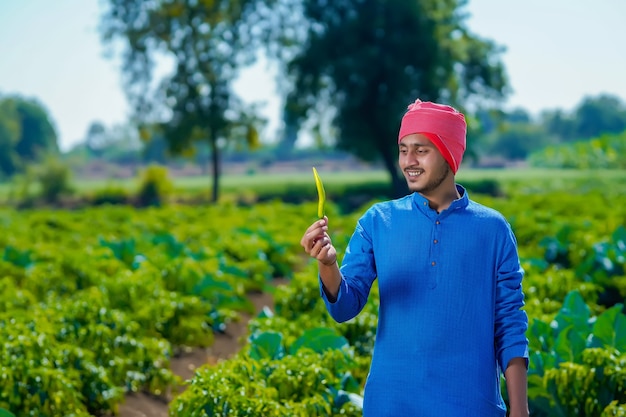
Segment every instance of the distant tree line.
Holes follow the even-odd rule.
[[[106,0],[100,24],[103,42],[115,48],[122,44],[122,73],[127,94],[134,111],[126,126],[107,127],[96,121],[89,127],[83,143],[71,152],[73,160],[101,159],[121,163],[167,162],[175,158],[192,158],[203,165],[213,178],[212,197],[217,200],[223,158],[260,147],[259,134],[265,123],[255,105],[247,104],[234,91],[233,86],[242,69],[248,68],[262,53],[280,67],[279,92],[284,103],[279,141],[248,157],[293,158],[295,139],[302,130],[310,131],[318,146],[352,154],[365,161],[378,162],[385,167],[399,195],[406,186],[396,166],[396,137],[399,121],[408,104],[415,99],[444,101],[467,113],[469,122],[467,163],[478,163],[487,159],[522,160],[543,147],[569,143],[607,133],[623,131],[626,127],[625,103],[609,95],[585,98],[571,114],[563,110],[549,110],[533,118],[525,109],[501,110],[509,91],[507,73],[500,58],[503,48],[493,41],[479,37],[468,29],[464,0],[419,0],[390,2],[383,0],[235,0],[147,2],[143,0]],[[19,138],[19,130],[9,123],[5,137],[0,129],[0,146],[12,152],[2,152],[2,173],[12,175],[42,147]],[[153,68],[163,58],[172,63],[172,72],[156,79]],[[1,113],[17,121],[9,105]]]
[[[615,96],[604,94],[593,97],[586,97],[570,111],[559,109],[546,110],[533,117],[527,110],[520,108],[510,111],[505,111],[497,107],[481,109],[468,114],[469,131],[468,144],[471,150],[466,163],[476,165],[483,165],[513,161],[528,161],[531,156],[533,165],[548,167],[602,167],[591,162],[582,162],[590,158],[582,155],[584,147],[604,135],[618,134],[626,131],[626,104]],[[170,155],[166,138],[155,134],[147,141],[141,141],[136,128],[130,125],[107,127],[100,122],[94,122],[89,128],[82,143],[78,144],[67,154],[86,163],[98,159],[115,164],[126,164],[143,165],[151,163],[167,164],[173,160],[184,160],[203,165],[210,160],[210,152],[207,146],[201,142],[194,145],[194,152],[186,158]],[[332,144],[325,144],[320,140],[311,148],[286,151],[288,138],[284,137],[280,141],[262,145],[255,150],[234,146],[226,150],[223,157],[223,162],[241,162],[245,161],[267,164],[282,160],[328,155],[333,148]],[[541,157],[542,151],[549,148],[552,156],[558,151],[560,158]],[[619,150],[619,144],[604,138],[608,148]]]
[[[626,146],[626,105],[616,97],[604,94],[593,97],[586,97],[570,112],[560,109],[547,110],[534,117],[521,108],[506,112],[498,108],[481,109],[468,115],[470,153],[467,164],[482,165],[512,161],[526,161],[533,166],[563,168],[625,168]],[[23,173],[28,166],[42,161],[46,156],[57,155],[75,166],[84,166],[96,161],[117,165],[145,166],[154,163],[165,165],[176,161],[194,163],[205,168],[210,158],[210,151],[204,143],[196,143],[190,156],[172,155],[169,151],[167,139],[154,133],[147,142],[141,139],[139,130],[131,123],[106,127],[102,122],[94,121],[88,128],[82,141],[61,155],[53,122],[45,107],[36,100],[13,96],[0,97],[0,177],[8,178],[15,174]],[[225,151],[224,162],[247,162],[261,166],[284,160],[318,158],[323,155],[336,157],[347,152],[336,152],[331,145],[318,143],[309,148],[285,151],[285,138],[281,141],[263,145],[252,151],[244,147],[234,146]]]
[[[472,131],[475,137],[470,139],[478,145],[473,148],[481,157],[499,157],[509,160],[526,160],[528,156],[544,148],[560,145],[567,145],[596,138],[604,134],[616,134],[626,131],[626,104],[616,97],[608,94],[604,94],[593,97],[586,97],[570,112],[560,109],[546,110],[533,119],[525,109],[519,109],[509,112],[504,112],[496,108],[476,111],[474,119],[478,127]]]

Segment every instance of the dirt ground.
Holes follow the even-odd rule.
[[[194,348],[184,352],[178,357],[172,359],[171,364],[172,371],[186,380],[192,378],[196,368],[207,363],[216,363],[221,360],[228,359],[238,352],[245,342],[247,334],[247,324],[252,316],[242,315],[241,320],[233,323],[229,323],[224,334],[216,334],[214,344],[208,348]],[[168,404],[166,400],[142,393],[128,395],[125,402],[119,409],[118,417],[168,417]],[[249,294],[257,314],[266,306],[273,309],[273,300],[270,295],[263,293]]]

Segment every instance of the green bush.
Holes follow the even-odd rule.
[[[95,191],[90,197],[89,200],[91,204],[96,206],[103,205],[120,205],[128,203],[130,197],[128,191],[124,188],[119,186],[111,185],[107,185],[106,187]]]
[[[231,360],[218,363],[216,366],[205,366],[198,369],[188,389],[173,401],[170,407],[170,415],[178,417],[238,417],[248,416],[279,417],[287,416],[300,417],[341,415],[357,417],[361,415],[360,397],[352,391],[359,389],[350,376],[350,369],[356,365],[353,359],[344,350],[330,349],[320,354],[308,349],[301,349],[295,354],[276,359],[266,357],[257,359],[241,354]]]
[[[141,172],[139,189],[136,196],[138,204],[143,207],[148,206],[161,206],[166,202],[168,197],[172,192],[174,188],[173,183],[169,178],[167,168],[159,165],[150,165]]]
[[[40,203],[53,204],[59,203],[62,197],[73,193],[73,189],[70,183],[71,177],[71,171],[69,167],[63,164],[63,162],[55,157],[51,156],[46,158],[43,162],[37,165],[29,166],[24,174],[17,176],[13,179],[13,185],[8,199],[12,201],[18,206],[22,208],[28,208],[36,206]]]
[[[591,310],[578,291],[572,291],[567,295],[561,309],[550,323],[536,319],[532,320],[528,331],[530,359],[528,378],[529,405],[533,416],[543,417],[561,416],[565,417],[574,416],[599,417],[606,406],[615,401],[621,404],[626,401],[626,316],[622,311],[622,305],[617,305],[592,318]]]
[[[57,203],[63,195],[73,192],[70,183],[71,171],[69,167],[62,163],[59,159],[53,158],[48,158],[40,166],[36,168],[36,176],[37,180],[40,185],[40,195],[43,200],[48,203]]]
[[[559,410],[566,416],[600,417],[608,412],[607,407],[614,410],[610,412],[616,412],[616,404],[626,404],[626,354],[619,354],[619,352],[597,348],[583,350],[581,363],[563,363],[559,367],[548,370],[545,377],[548,391],[554,400],[555,409]]]

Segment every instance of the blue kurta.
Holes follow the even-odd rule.
[[[364,417],[402,416],[439,417],[504,417],[506,412],[500,389],[501,373],[513,357],[528,357],[528,344],[525,334],[528,323],[524,310],[521,284],[523,272],[519,262],[515,237],[506,219],[498,212],[472,201],[461,186],[456,186],[462,196],[439,214],[430,208],[428,201],[418,193],[396,200],[375,204],[359,220],[345,253],[341,268],[343,278],[336,302],[330,303],[322,289],[322,296],[332,317],[339,322],[350,320],[360,312],[367,300],[372,283],[377,277],[380,295],[379,319],[374,352],[364,394]]]

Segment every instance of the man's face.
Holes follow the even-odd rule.
[[[407,182],[409,189],[414,192],[418,192],[422,194],[429,194],[436,190],[452,172],[448,164],[434,144],[425,136],[421,134],[411,134],[403,137],[399,144],[399,166],[403,173]]]

